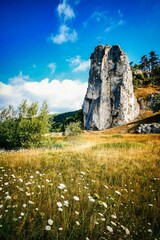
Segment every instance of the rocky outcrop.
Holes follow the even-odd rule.
[[[145,134],[154,133],[160,133],[160,124],[156,123],[151,123],[153,124],[141,124],[138,128],[137,132],[140,133],[147,133]]]
[[[159,101],[160,97],[160,93],[158,92],[154,92],[156,93],[149,94],[147,97],[143,98],[142,97],[137,99],[140,107],[140,110],[144,111],[147,110],[153,110],[157,104],[158,104],[160,100]]]
[[[132,120],[139,115],[139,107],[137,102],[134,96],[132,80],[132,74],[128,60],[127,56],[121,49],[118,45],[112,46],[107,46],[100,45],[95,48],[94,53],[90,56],[91,62],[91,66],[89,74],[89,79],[87,92],[84,101],[83,105],[84,123],[84,127],[87,129],[100,130],[109,128],[126,123]]]

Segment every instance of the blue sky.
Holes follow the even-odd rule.
[[[14,0],[2,0],[0,4],[0,71],[0,108],[9,104],[16,106],[25,98],[30,102],[48,100],[50,112],[59,112],[75,110],[81,108],[87,86],[89,66],[90,64],[89,57],[97,44],[110,45],[119,44],[123,50],[128,55],[129,61],[133,61],[138,64],[141,56],[148,53],[153,50],[160,54],[160,0],[136,0],[132,1],[120,0],[62,0]]]

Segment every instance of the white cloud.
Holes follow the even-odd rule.
[[[50,112],[61,112],[77,110],[81,108],[83,101],[87,88],[87,82],[82,82],[79,80],[74,80],[66,79],[62,81],[55,79],[51,80],[50,82],[48,78],[40,80],[39,82],[35,81],[27,80],[22,74],[21,78],[22,82],[19,82],[19,76],[15,77],[11,79],[9,84],[7,84],[0,82],[0,108],[6,107],[11,104],[16,107],[20,104],[22,100],[26,99],[30,103],[34,101],[38,101],[41,105],[44,100],[47,100]],[[16,77],[18,80],[16,84],[15,83]]]
[[[81,56],[78,55],[74,57],[66,60],[67,61],[69,62],[71,67],[73,67],[75,68],[71,71],[74,72],[79,72],[86,71],[90,66],[90,60],[84,61],[86,60],[82,60]]]
[[[70,29],[69,27],[64,24],[60,26],[59,33],[55,36],[52,35],[50,38],[50,39],[53,43],[60,44],[67,42],[74,42],[76,41],[78,36],[76,31],[74,29]]]
[[[75,14],[73,10],[69,4],[68,5],[66,0],[62,0],[64,1],[62,3],[58,5],[57,10],[59,17],[64,18],[64,21],[71,19],[75,17]]]
[[[78,35],[75,29],[74,28],[73,30],[71,26],[70,28],[66,22],[69,20],[73,20],[71,19],[75,18],[75,14],[73,9],[67,2],[67,0],[63,0],[63,2],[58,5],[57,10],[58,15],[60,19],[60,24],[58,33],[54,35],[55,34],[51,34],[51,37],[49,38],[52,42],[56,44],[60,44],[68,42],[75,42],[77,39]],[[75,3],[76,5],[76,2]]]
[[[84,61],[80,63],[77,67],[73,69],[73,72],[77,72],[86,71],[90,66],[90,60],[86,60],[88,61]]]
[[[51,63],[46,66],[51,70],[51,75],[55,73],[56,68],[56,64],[55,63]]]

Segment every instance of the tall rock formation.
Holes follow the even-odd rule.
[[[84,125],[85,129],[100,130],[109,128],[126,123],[132,120],[139,115],[139,107],[137,102],[134,96],[132,80],[132,74],[128,60],[127,56],[121,49],[118,45],[111,46],[107,45],[106,46],[100,45],[95,48],[94,53],[90,56],[91,62],[91,66],[89,74],[89,79],[87,92],[83,103]]]

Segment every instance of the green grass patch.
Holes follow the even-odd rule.
[[[92,147],[93,150],[110,149],[108,148],[121,149],[126,149],[135,148],[139,148],[144,147],[144,144],[139,142],[113,142],[111,143],[102,143]]]

